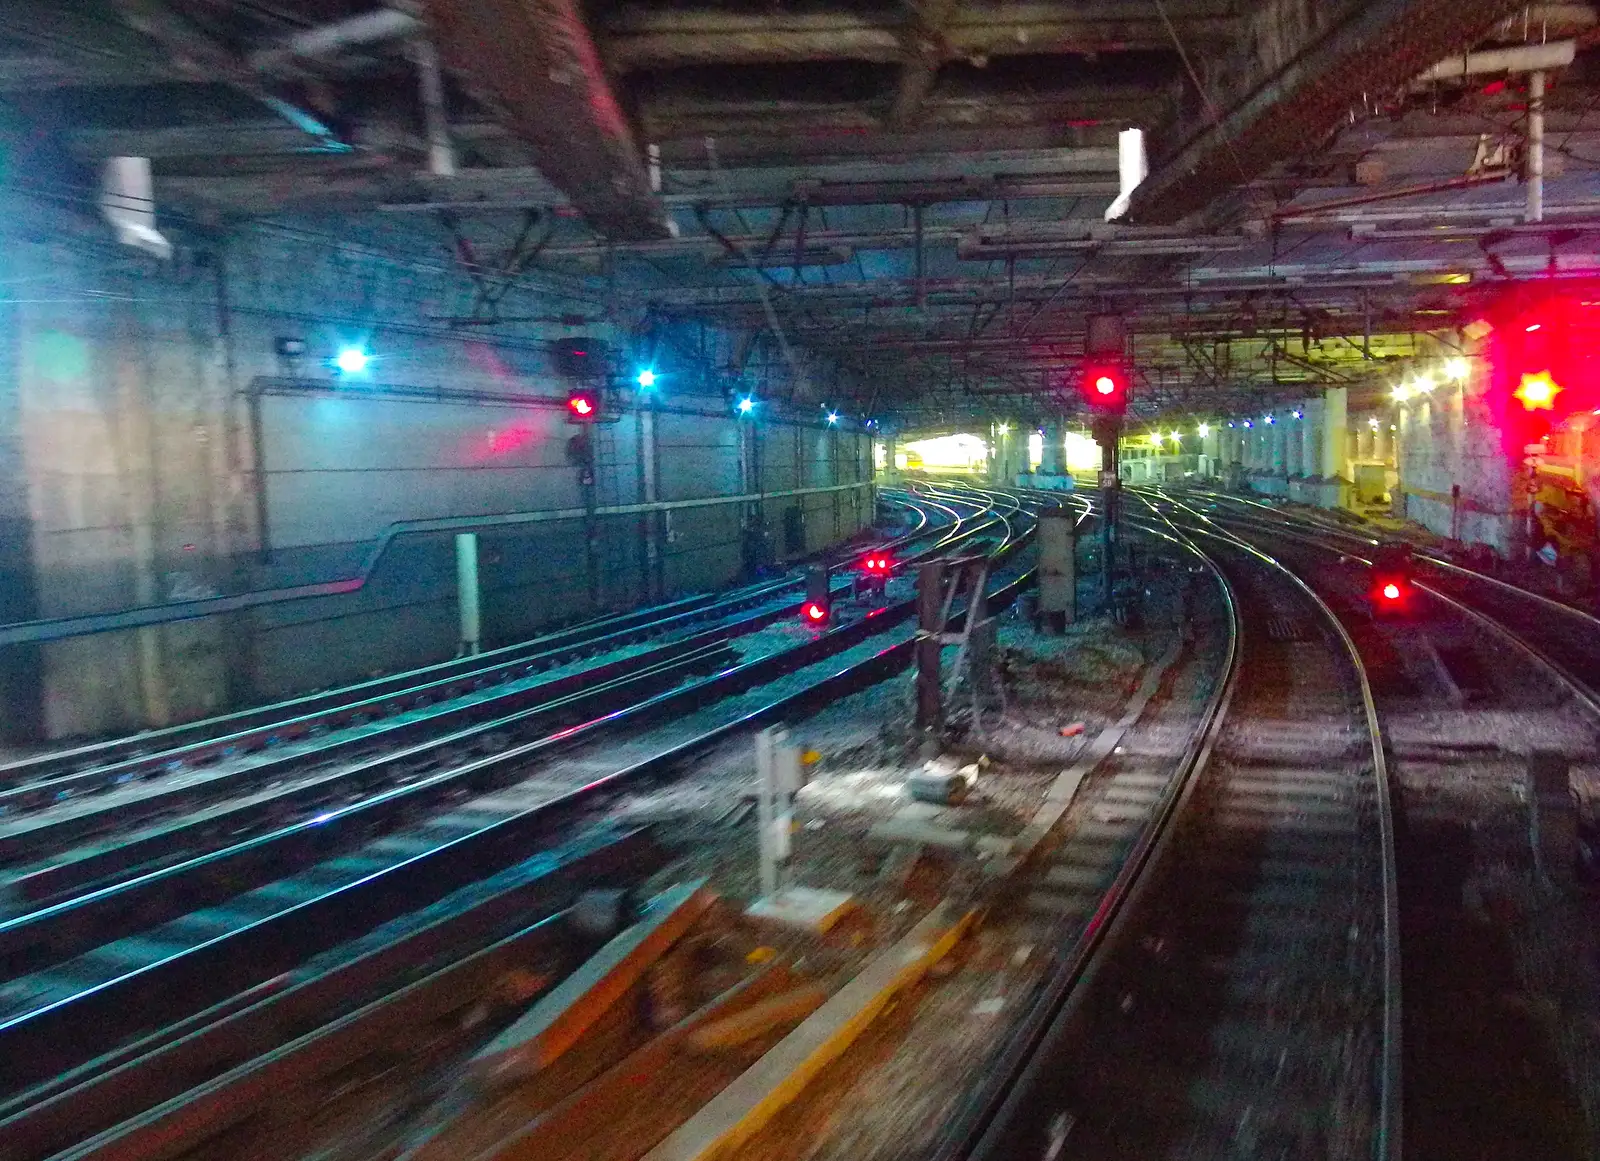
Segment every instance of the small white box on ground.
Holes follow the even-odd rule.
[[[746,914],[754,919],[817,932],[826,932],[857,905],[850,893],[832,890],[792,886],[758,899],[748,907]]]

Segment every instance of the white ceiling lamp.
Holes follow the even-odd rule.
[[[109,157],[103,167],[100,206],[103,214],[115,231],[119,242],[138,248],[161,259],[171,259],[172,244],[156,229],[150,160],[145,157]]]
[[[1120,131],[1118,138],[1119,194],[1105,212],[1105,220],[1109,222],[1126,215],[1134,189],[1148,176],[1148,164],[1143,129],[1133,128]]]

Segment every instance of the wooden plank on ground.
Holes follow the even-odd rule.
[[[687,1037],[686,1046],[694,1052],[709,1052],[738,1047],[782,1025],[792,1023],[807,1017],[826,1002],[829,992],[821,984],[811,983],[769,997],[743,1010],[707,1023]]]
[[[646,1155],[646,1161],[698,1161],[718,1157],[746,1142],[788,1104],[792,1102],[828,1063],[839,1057],[885,1008],[896,994],[916,983],[936,961],[949,953],[978,918],[975,909],[962,913],[948,901],[942,902],[898,942],[882,954],[751,1067]]]
[[[682,1048],[700,1029],[735,1015],[775,994],[788,994],[796,980],[793,973],[783,964],[771,964],[722,993],[679,1023],[643,1045],[587,1085],[553,1107],[513,1125],[500,1116],[500,1134],[491,1147],[473,1147],[465,1134],[454,1137],[455,1150],[439,1156],[456,1158],[471,1157],[475,1161],[555,1161],[582,1150],[620,1159],[639,1155],[667,1134],[675,1124],[673,1101],[661,1099],[655,1090],[668,1076],[684,1080]]]
[[[565,1053],[608,1008],[641,978],[644,972],[704,914],[715,898],[703,879],[674,887],[656,896],[642,919],[609,941],[574,973],[546,994],[524,1015],[482,1048],[468,1064],[468,1075],[480,1085],[493,1088],[516,1082],[538,1071]]]

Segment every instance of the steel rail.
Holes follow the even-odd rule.
[[[1367,671],[1357,645],[1334,610],[1305,580],[1277,559],[1248,542],[1225,531],[1200,530],[1200,535],[1223,540],[1259,560],[1285,577],[1310,600],[1340,640],[1358,682],[1378,790],[1377,800],[1383,872],[1383,1002],[1378,1129],[1374,1143],[1374,1161],[1400,1161],[1403,1149],[1402,1116],[1403,1111],[1402,994],[1397,859],[1392,791],[1380,720]]]
[[[108,1072],[91,1061],[69,1074],[70,1082],[34,1091],[45,1100],[30,1099],[28,1092],[1,1108],[1,1129],[29,1130],[48,1148],[56,1148],[86,1127],[91,1131],[127,1120],[130,1130],[149,1129],[151,1118],[128,1119],[157,1099],[166,1099],[166,1116],[180,1115],[189,1102],[179,1095],[184,1084],[191,1083],[195,1071],[175,1068],[174,1052],[197,1052],[207,1060],[209,1025],[192,1026],[186,1036],[155,1036],[148,1051],[124,1050],[110,1059],[117,1066]],[[770,720],[807,713],[905,669],[911,663],[914,640],[908,639],[848,664],[813,683],[768,702],[706,732],[535,808],[540,814],[566,816],[575,805],[591,808],[597,801],[626,789],[639,778],[656,774],[711,745]],[[1033,577],[1030,569],[1000,587],[988,598],[991,609],[1005,606]],[[242,1009],[221,1001],[221,1022],[234,1021],[273,1001],[270,996]],[[172,1143],[169,1128],[157,1134],[164,1148]],[[206,1089],[214,1098],[227,1090],[210,1084]],[[964,609],[952,613],[951,626],[959,625]],[[118,1150],[118,1157],[141,1156]],[[128,1142],[102,1133],[102,1139]],[[87,1110],[87,1126],[78,1118]]]
[[[165,825],[115,842],[53,857],[42,867],[22,874],[8,884],[13,894],[29,902],[45,901],[110,880],[117,873],[154,866],[175,855],[191,855],[217,845],[212,837],[223,836],[223,845],[235,845],[247,833],[340,800],[353,791],[370,793],[412,776],[429,761],[468,748],[477,740],[551,730],[563,723],[576,724],[672,686],[693,675],[725,664],[733,655],[713,638],[661,659],[645,654],[645,664],[576,674],[530,692],[536,704],[361,760],[326,773],[304,772],[299,780],[273,784],[289,776],[270,767],[251,768],[249,780],[237,781],[238,774],[218,777],[232,790],[267,783],[267,790],[182,816]],[[21,851],[38,858],[42,849],[55,849],[83,836],[96,820],[102,829],[129,820],[119,803],[99,813],[112,817],[77,816],[54,822],[46,817],[36,829],[0,836],[0,853],[14,857]],[[429,799],[447,797],[464,789],[457,780],[422,778],[408,808],[425,807]],[[188,801],[188,783],[141,805],[150,814],[171,798]],[[0,960],[12,965],[8,921],[0,923]],[[250,881],[250,874],[234,866],[226,874],[230,890]],[[158,921],[153,902],[135,907],[137,923]],[[53,953],[66,958],[75,946],[58,935],[50,941]],[[478,793],[494,787],[495,778],[469,779],[467,788]],[[196,889],[190,885],[178,907],[188,911],[197,905]],[[96,924],[93,937],[102,938],[106,930]],[[336,752],[318,751],[320,761]]]
[[[1531,601],[1552,612],[1576,619],[1592,632],[1600,633],[1600,618],[1576,605],[1510,582],[1486,572],[1468,567],[1421,547],[1413,554],[1429,567],[1504,591],[1513,596]],[[1289,513],[1279,508],[1244,497],[1235,497],[1225,493],[1201,492],[1206,496],[1262,509],[1280,521],[1309,525],[1330,535],[1345,537],[1376,548],[1382,541],[1354,529],[1311,518],[1311,514]]]
[[[320,971],[286,973],[83,1065],[62,1073],[0,1104],[0,1133],[8,1158],[41,1158],[57,1154],[163,1103],[176,1100],[195,1084],[215,1089],[213,1078],[257,1059],[260,1053],[365,1001],[381,1002],[396,979],[404,979],[416,966],[455,962],[494,942],[507,929],[526,929],[530,919],[568,901],[578,890],[630,882],[665,861],[646,827],[613,832],[603,829],[576,836],[565,845],[500,874],[464,908],[435,906],[393,938],[358,941],[351,954]],[[166,1124],[216,1116],[216,1108],[195,1108],[186,1100],[161,1119]],[[553,915],[534,924],[541,929],[553,921]]]
[[[59,1071],[79,1062],[62,1058],[62,1050],[83,1051],[86,1026],[112,1042],[159,1006],[158,999],[181,995],[202,1003],[226,980],[236,982],[275,959],[252,954],[264,940],[275,938],[289,916],[314,912],[321,923],[329,907],[346,918],[326,926],[336,929],[374,920],[373,908],[351,912],[353,883],[153,964],[138,966],[115,979],[0,1022],[0,1073],[10,1089],[42,1080],[38,1070]],[[145,906],[171,893],[173,885],[201,872],[227,884],[240,867],[280,862],[285,843],[295,842],[309,851],[335,848],[343,829],[365,833],[376,815],[391,817],[418,787],[401,787],[235,846],[143,875],[0,926],[0,933],[19,954],[61,940],[57,916],[70,915],[89,932],[120,908]],[[756,686],[851,647],[910,618],[915,602],[904,601],[787,651],[741,665],[693,685],[665,693],[550,737],[471,762],[421,783],[432,790],[443,778],[460,779],[527,760],[596,730],[649,720]],[[391,902],[404,890],[413,901],[427,896],[449,877],[418,870],[438,857],[467,858],[467,851],[526,838],[548,822],[551,812],[574,795],[567,795],[367,876],[361,884],[384,882]],[[606,786],[620,785],[682,755],[675,750],[629,770],[592,782],[579,793],[586,798]],[[789,705],[830,684],[828,680],[765,708],[764,713]],[[713,731],[676,749],[686,752],[721,737]],[[173,963],[183,968],[181,987],[172,987]],[[1023,535],[1002,550],[1012,554],[1026,543]],[[749,728],[749,714],[726,728]],[[899,662],[893,647],[883,652],[892,665]],[[240,944],[244,931],[253,937]]]
[[[675,657],[685,657],[683,672],[693,672],[696,650],[757,631],[788,615],[786,606],[777,606],[642,653],[531,687],[512,689],[464,705],[446,706],[419,719],[397,721],[357,735],[335,738],[309,752],[289,753],[210,778],[191,779],[103,808],[43,819],[0,835],[0,861],[38,854],[39,849],[164,812],[177,806],[225,796],[323,762],[347,750],[366,751],[375,743],[405,741],[460,721],[478,721],[477,725],[367,761],[320,781],[327,793],[362,778],[369,770],[411,764],[428,754],[568,706],[572,700],[550,701],[581,687],[593,698],[609,689],[616,678],[650,669]],[[228,811],[78,859],[61,861],[12,885],[26,898],[39,900],[91,881],[92,872],[126,868],[171,847],[180,831],[195,834],[231,827],[243,817],[238,811]],[[31,784],[14,791],[0,791],[0,812],[53,803],[87,789],[100,789],[173,768],[175,751],[156,758],[146,757]],[[303,721],[275,725],[268,737],[305,736],[328,719],[314,715]],[[237,734],[201,747],[202,754],[244,746]],[[342,713],[359,714],[381,703],[394,714],[410,707],[391,707],[386,699],[343,707]],[[252,805],[257,815],[289,800],[291,791]],[[411,701],[430,693],[429,686],[411,690]],[[493,715],[535,702],[535,706],[506,716]],[[599,649],[610,642],[601,638],[589,643]],[[892,543],[902,544],[914,538],[903,537]],[[260,744],[261,733],[248,735]]]
[[[1197,772],[1205,768],[1237,686],[1240,673],[1240,616],[1231,585],[1215,563],[1175,527],[1165,538],[1192,553],[1211,573],[1223,601],[1228,623],[1227,645],[1218,681],[1151,817],[1061,967],[1048,980],[977,1087],[943,1128],[931,1155],[934,1161],[959,1161],[1003,1156],[1003,1132],[1046,1066],[1047,1045],[1061,1037],[1065,1017],[1114,935],[1123,927],[1150,879],[1147,872],[1159,862],[1170,841],[1172,822],[1190,796]],[[1087,507],[1079,520],[1089,517]]]
[[[448,682],[467,683],[502,679],[499,671],[523,664],[551,665],[594,648],[615,647],[654,633],[659,624],[664,630],[705,617],[718,616],[804,586],[803,576],[744,587],[729,594],[700,594],[664,604],[600,618],[472,656],[457,658],[338,688],[151,731],[56,750],[0,764],[0,787],[15,786],[56,775],[139,758],[158,760],[162,753],[195,747],[201,752],[208,743],[223,747],[245,745],[254,734],[290,720],[314,720],[316,715],[386,698],[412,695],[419,689]],[[913,543],[939,530],[926,511],[909,500],[896,500],[918,516],[917,526],[892,544]]]
[[[515,728],[536,727],[577,710],[586,716],[554,734],[502,749],[491,762],[456,766],[317,817],[316,851],[335,841],[346,826],[371,827],[373,816],[413,811],[464,788],[480,793],[508,775],[519,760],[546,756],[587,740],[593,732],[715,698],[752,674],[775,672],[810,649],[835,650],[853,645],[856,633],[883,631],[910,615],[911,603],[902,601],[886,618],[842,626],[803,646],[730,668],[704,681],[650,695],[650,686],[670,685],[719,658],[713,647],[782,618],[787,609],[769,610],[666,648],[672,659],[658,663],[659,650],[517,693],[518,700],[535,704],[357,762],[337,772],[166,827],[138,839],[52,864],[16,882],[25,897],[41,899],[182,850],[186,840],[216,831],[231,836],[247,825],[280,819],[285,809],[303,810],[351,788],[370,792],[428,756]],[[179,906],[160,876],[188,875],[209,867],[207,878],[236,886],[277,867],[279,855],[255,847],[254,840],[232,841],[229,847],[129,880],[0,923],[0,959],[14,972],[23,949],[37,945],[37,923],[56,924],[46,946],[61,959],[76,953],[84,939],[99,938],[119,914],[125,923],[150,923],[169,917],[161,906]],[[363,735],[217,777],[215,787],[186,782],[137,801],[112,804],[106,810],[40,821],[37,827],[0,837],[0,857],[36,853],[42,843],[66,841],[165,809],[172,799],[184,803],[208,788],[213,794],[282,777],[291,769],[324,761],[345,749],[367,747],[374,735]],[[491,714],[501,703],[491,700],[388,727],[386,732],[404,740],[431,731],[447,719]],[[308,833],[299,822],[271,832],[282,845]],[[190,884],[184,893],[183,908],[214,894]],[[212,864],[231,850],[238,853],[223,869]],[[61,924],[78,933],[69,938]]]
[[[1544,670],[1593,716],[1600,719],[1600,685],[1585,679],[1499,617],[1413,577],[1413,586],[1429,597],[1481,627],[1520,653],[1537,667]],[[1600,621],[1572,607],[1472,570],[1457,569],[1472,580],[1492,583],[1519,598],[1526,598],[1543,608],[1568,614],[1600,640]],[[1335,544],[1330,544],[1305,531],[1291,531],[1275,526],[1270,528],[1271,534],[1371,567],[1374,561]],[[1199,517],[1204,515],[1169,497],[1169,501]],[[1279,523],[1293,525],[1292,520]]]

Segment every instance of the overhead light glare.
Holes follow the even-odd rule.
[[[334,360],[336,368],[343,374],[358,374],[366,370],[371,360],[371,356],[364,350],[358,347],[345,347],[340,350]]]

